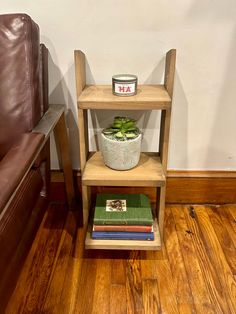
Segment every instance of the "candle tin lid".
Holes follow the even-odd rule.
[[[119,75],[114,75],[112,78],[112,90],[114,95],[121,96],[132,96],[136,94],[137,92],[137,81],[138,79],[136,75],[126,74],[117,74]]]

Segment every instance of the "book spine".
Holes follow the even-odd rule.
[[[117,240],[115,239],[132,240],[149,240],[153,241],[154,239],[154,234],[153,232],[147,233],[137,232],[139,233],[131,232],[94,232],[93,230],[92,234],[92,238],[95,239],[112,239]]]
[[[150,225],[151,226],[133,225],[93,225],[93,231],[112,231],[129,232],[151,232],[153,231],[153,227]]]
[[[147,225],[152,226],[153,222],[153,220],[119,220],[108,220],[98,219],[94,217],[93,223],[96,225],[122,225],[126,226],[133,225]]]

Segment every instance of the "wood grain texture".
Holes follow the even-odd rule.
[[[167,174],[167,169],[168,155],[169,139],[170,125],[171,113],[171,109],[166,109],[168,110],[163,110],[161,114],[161,120],[160,133],[159,150],[160,154],[160,158],[163,168],[165,175]]]
[[[82,267],[83,271],[81,273],[78,289],[76,304],[75,305],[76,313],[92,313],[93,306],[94,300],[94,295],[95,285],[97,270],[97,265],[96,261],[92,258],[88,256],[84,256],[83,259]]]
[[[76,235],[77,227],[77,221],[78,217],[76,216],[75,212],[69,212],[62,232],[60,242],[58,247],[57,254],[55,257],[50,279],[48,284],[48,288],[46,292],[46,296],[44,301],[43,312],[48,313],[59,313],[57,309],[60,309],[60,313],[71,313],[74,307],[73,300],[73,295],[76,293],[74,288],[73,283],[75,279],[74,277],[72,261],[73,253],[74,248],[73,241]],[[53,299],[53,303],[51,302]]]
[[[220,270],[218,273],[219,280],[222,286],[224,286],[225,300],[226,298],[228,305],[230,313],[231,312],[235,311],[236,303],[236,285],[234,277],[225,257],[223,250],[217,237],[215,233],[212,225],[207,214],[207,212],[204,207],[199,206],[195,209],[201,232],[204,240],[208,247],[208,255],[211,263],[215,265],[216,269]]]
[[[230,213],[230,210],[231,208],[229,204],[228,206],[221,207],[223,206],[217,208],[217,212],[218,212],[222,220],[224,226],[227,230],[230,237],[233,243],[234,247],[236,247],[236,221]]]
[[[147,279],[142,281],[143,300],[144,312],[145,313],[155,313],[157,314],[162,313],[161,308],[159,293],[158,288],[158,284],[157,279]]]
[[[82,92],[78,97],[78,107],[81,109],[100,109],[137,110],[152,110],[165,109],[169,108],[171,103],[171,99],[164,85],[138,85],[137,94],[131,97],[119,97],[112,94],[112,87],[108,85],[93,85],[91,86],[86,86]]]
[[[60,204],[55,204],[50,206],[46,216],[45,216],[27,259],[16,287],[8,306],[6,313],[95,313],[143,313],[147,314],[168,313],[177,313],[181,314],[192,313],[200,314],[205,313],[236,313],[235,292],[236,277],[233,273],[234,265],[233,245],[235,244],[236,228],[235,220],[236,212],[236,205],[226,206],[194,206],[172,205],[166,208],[164,235],[164,245],[161,251],[128,251],[84,250],[85,229],[77,228],[75,212],[71,212],[66,216],[66,212]],[[225,249],[228,243],[229,249]]]
[[[165,183],[165,177],[161,163],[159,157],[152,154],[148,154],[142,153],[140,159],[139,164],[135,168],[125,171],[120,171],[111,169],[106,166],[105,165],[102,158],[101,152],[95,152],[89,159],[86,164],[84,172],[82,177],[82,181],[83,185],[96,186],[163,186]]]
[[[111,290],[110,291],[111,275],[111,259],[107,258],[103,258],[103,255],[101,251],[100,255],[98,252],[98,258],[96,259],[97,269],[95,282],[95,286],[93,298],[93,306],[92,313],[97,313],[95,314],[104,313],[109,313],[110,311],[110,302],[111,294],[110,296]]]
[[[87,118],[87,112],[83,110],[79,109],[78,110],[78,117],[79,133],[79,137],[80,157],[80,162],[81,172],[83,175],[88,155],[88,139]],[[82,202],[83,218],[83,222],[86,227],[87,225],[89,213],[90,201],[90,190],[87,186],[83,185],[81,189],[82,195]]]
[[[223,290],[220,279],[224,269],[219,269],[214,262],[210,259],[210,249],[206,241],[204,235],[209,231],[201,229],[202,227],[201,223],[199,220],[199,212],[195,211],[200,207],[195,205],[194,207],[184,207],[183,209],[184,215],[188,229],[186,230],[190,231],[189,236],[191,238],[193,245],[195,249],[195,256],[199,264],[204,281],[207,291],[207,295],[210,301],[211,305],[210,310],[212,310],[216,313],[230,313],[230,309],[228,305],[226,292],[225,291],[225,285]],[[212,227],[208,216],[207,222],[208,226]],[[189,210],[191,210],[191,214],[189,214]],[[214,237],[214,231],[212,232]],[[215,253],[218,254],[217,250]]]
[[[166,260],[160,260],[156,265],[156,270],[159,295],[161,307],[163,313],[179,313],[177,304],[176,291],[173,283],[173,279],[171,271],[169,266],[169,262]]]
[[[79,138],[80,156],[80,163],[81,173],[83,173],[85,165],[87,160],[88,152],[88,141],[86,140],[88,135],[87,132],[88,132],[86,127],[87,125],[87,116],[86,112],[80,109],[78,111],[78,120],[79,134]]]
[[[127,259],[126,270],[126,292],[127,308],[127,312],[130,313],[142,313],[144,312],[144,308],[142,294],[143,294],[142,285],[142,281],[141,264],[139,256],[140,253],[137,251],[131,251],[129,259]]]
[[[193,296],[192,294],[188,276],[186,270],[182,253],[175,225],[175,222],[170,207],[167,207],[165,213],[165,236],[164,240],[167,254],[170,265],[171,271],[173,275],[173,285],[174,285],[177,297],[177,303],[178,309],[180,313],[195,313],[196,309],[195,309]]]
[[[196,255],[196,251],[192,239],[192,234],[187,225],[183,211],[179,211],[177,207],[171,207],[172,214],[174,218],[176,230],[178,237],[180,245],[180,249],[182,254],[188,279],[197,313],[215,313],[209,297],[203,270]]]
[[[207,206],[205,208],[215,232],[223,252],[233,275],[236,275],[236,243],[234,243],[234,238],[230,236],[230,232],[234,236],[234,232],[229,228],[227,228],[228,224],[226,219],[222,219],[219,213],[221,211],[219,207],[217,206],[213,207],[212,205],[211,207]]]
[[[178,173],[169,171],[169,177],[167,177],[167,192],[166,201],[167,203],[190,204],[236,204],[236,180],[234,172],[227,173],[222,174],[222,177],[218,176],[215,172],[211,173],[207,172],[204,175],[204,172],[200,173],[190,172],[187,176],[183,177],[182,176],[178,177]],[[175,176],[174,178],[173,173]]]
[[[44,302],[45,296],[53,269],[53,267],[61,237],[64,223],[67,212],[62,204],[57,206],[51,205],[50,209],[46,215],[40,226],[41,232],[37,234],[36,238],[30,251],[26,261],[25,266],[22,271],[17,285],[13,295],[19,301],[16,303],[10,302],[6,312],[9,313],[39,313],[42,309]]]
[[[126,308],[127,310],[126,297],[126,290],[125,285],[116,285],[112,284],[110,288],[110,309],[109,314],[125,314],[127,313]]]
[[[164,186],[159,189],[159,200],[156,201],[157,205],[159,204],[160,205],[155,207],[157,207],[156,211],[157,210],[156,216],[158,217],[158,221],[159,229],[160,234],[162,243],[163,243],[164,224],[165,207],[166,191],[166,187]]]

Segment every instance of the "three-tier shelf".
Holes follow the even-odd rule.
[[[85,57],[84,53],[78,50],[75,51],[76,86],[77,90],[78,118],[79,133],[80,159],[82,182],[82,196],[84,225],[88,226],[88,230],[84,246],[88,249],[119,249],[142,250],[160,250],[163,236],[166,184],[167,162],[170,122],[175,69],[176,51],[177,50],[173,49],[167,52],[165,67],[164,84],[160,85],[138,85],[138,90],[136,96],[122,97],[112,95],[112,85],[86,85]],[[141,153],[141,157],[138,165],[134,169],[123,171],[113,170],[107,167],[103,162],[100,151],[90,152],[88,142],[88,120],[87,116],[88,110],[161,110],[161,121],[159,147],[159,151],[151,153]],[[155,241],[111,240],[96,240],[91,238],[90,233],[90,227],[88,223],[88,219],[91,201],[91,195],[90,188],[94,186],[140,187],[157,187],[157,197],[154,228],[155,237]]]

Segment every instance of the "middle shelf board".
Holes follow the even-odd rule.
[[[92,154],[89,158],[86,164],[82,178],[83,185],[92,186],[140,186],[157,187],[164,186],[166,180],[160,158],[157,154],[149,153],[141,153],[139,164],[134,168],[129,170],[121,171],[112,169],[106,166],[103,161],[102,156],[100,151],[99,151]]]
[[[117,96],[112,94],[112,87],[108,85],[89,85],[84,88],[81,94],[78,98],[78,107],[81,109],[94,109],[135,110],[155,110],[166,109],[170,108],[171,104],[171,99],[164,85],[138,85],[137,91],[136,95],[127,97]]]

